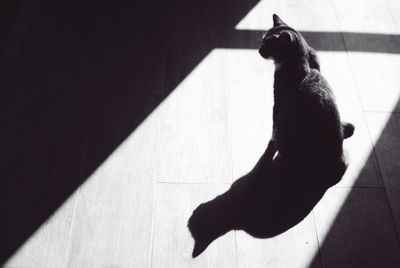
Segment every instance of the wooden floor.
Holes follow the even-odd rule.
[[[48,180],[52,188],[35,194],[25,194],[23,202],[37,204],[21,212],[19,205],[8,204],[17,210],[7,216],[17,214],[35,215],[43,207],[49,206],[46,200],[57,200],[47,221],[45,215],[22,236],[12,229],[24,230],[24,221],[16,223],[3,223],[1,232],[10,234],[5,243],[18,236],[17,249],[5,263],[5,267],[315,267],[400,267],[400,50],[400,2],[396,0],[352,0],[272,1],[262,0],[254,6],[249,3],[234,24],[222,15],[221,22],[233,32],[258,32],[272,26],[272,14],[276,13],[291,26],[305,32],[344,33],[338,47],[319,51],[322,72],[334,90],[342,119],[353,123],[357,127],[354,136],[344,142],[350,158],[350,165],[342,181],[330,189],[309,215],[299,224],[281,235],[268,239],[256,239],[242,231],[230,232],[216,240],[199,257],[192,259],[193,241],[187,228],[187,220],[198,205],[226,191],[234,180],[250,171],[265,149],[271,133],[273,64],[262,59],[253,44],[258,41],[238,40],[239,46],[213,40],[214,35],[200,35],[194,42],[204,43],[204,50],[199,49],[196,59],[189,63],[177,56],[181,48],[177,46],[160,51],[160,59],[166,60],[154,77],[143,78],[154,92],[142,92],[134,82],[111,81],[106,85],[122,92],[91,101],[87,95],[85,102],[75,102],[82,97],[77,92],[65,102],[55,103],[56,107],[73,103],[67,113],[74,113],[74,108],[87,111],[74,115],[86,131],[65,136],[56,131],[51,148],[74,143],[69,153],[67,171],[84,162],[83,178],[59,199],[40,199],[58,187],[65,187],[54,179]],[[38,118],[31,125],[38,129],[34,137],[27,140],[15,139],[13,144],[23,144],[9,151],[23,151],[26,157],[13,154],[7,163],[22,162],[28,173],[36,169],[25,163],[42,157],[30,143],[48,143],[48,129],[40,126],[52,120],[49,113],[45,122]],[[43,150],[47,163],[37,174],[63,175],[47,169],[57,169],[57,159],[67,148],[61,150]],[[40,107],[41,97],[29,92],[25,107]],[[114,127],[131,131],[115,138]],[[16,177],[11,171],[21,167],[8,164],[6,175]],[[379,39],[390,36],[392,41],[383,46]],[[66,76],[55,71],[49,75],[55,79]],[[208,13],[204,13],[204,23],[214,23],[214,19],[207,19]],[[118,66],[118,60],[106,59],[113,67]],[[167,16],[165,28],[175,23]],[[47,95],[51,95],[52,78],[45,78],[50,80]],[[127,95],[124,90],[131,88],[136,93]],[[75,123],[63,121],[72,129]],[[70,79],[81,79],[77,72]],[[188,31],[196,33],[197,27],[191,27]],[[129,116],[119,119],[122,113]],[[183,55],[191,50],[182,50]],[[22,113],[21,118],[30,117]],[[127,60],[123,66],[130,66]],[[103,73],[112,71],[111,67]]]

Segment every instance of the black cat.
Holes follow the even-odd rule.
[[[267,149],[251,172],[234,182],[228,191],[212,200],[199,206],[189,220],[188,227],[195,241],[193,257],[198,256],[215,239],[231,230],[243,230],[256,237],[265,238],[277,235],[292,227],[305,218],[329,187],[339,182],[347,167],[347,161],[342,148],[343,139],[352,136],[354,129],[353,124],[341,122],[332,91],[320,72],[320,68],[316,53],[306,42],[300,33],[285,24],[275,13],[273,17],[274,26],[265,34],[259,51],[262,57],[274,60],[275,66],[273,121],[273,134]]]
[[[335,171],[331,183],[335,184],[343,175],[347,166],[347,161],[343,155],[342,143],[343,139],[352,136],[355,127],[348,123],[342,123],[335,103],[335,99],[330,87],[320,72],[320,68],[316,53],[306,42],[300,33],[285,24],[275,13],[273,17],[274,26],[264,35],[259,53],[264,58],[273,60],[275,64],[273,124],[273,133],[270,145],[272,149],[278,151],[278,157],[282,155],[288,160],[297,161],[303,165],[322,165],[324,173],[328,170]]]

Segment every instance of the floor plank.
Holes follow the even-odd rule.
[[[214,50],[197,66],[161,105],[158,110],[161,115],[160,138],[160,159],[158,175],[160,181],[169,182],[232,182],[230,153],[231,147],[228,130],[226,90],[224,70],[225,62],[225,50]]]
[[[396,34],[397,31],[391,15],[385,0],[350,0],[345,2],[338,0],[332,0],[334,5],[339,22],[342,31],[347,32],[360,32],[375,33]]]
[[[400,7],[400,2],[395,0],[386,0],[386,2],[388,6],[390,13],[396,25],[398,32],[399,34],[400,32],[400,13],[399,15]]]
[[[400,55],[369,53],[357,53],[349,53],[349,57],[354,77],[356,81],[359,94],[363,107],[363,111],[372,111],[385,112],[400,111],[397,106],[397,102],[400,97],[400,90],[398,86],[400,82],[400,78],[397,74],[400,70]],[[400,44],[400,37],[397,42],[398,47]]]
[[[273,95],[273,62],[262,59],[258,52],[254,50],[229,50],[227,53],[226,75],[228,92],[229,116],[229,123],[232,142],[232,154],[233,172],[234,180],[250,171],[263,153],[272,134],[272,117]]]
[[[400,152],[397,145],[400,143],[400,114],[372,113],[367,113],[368,124],[374,143],[374,147],[377,157],[382,175],[382,177],[392,211],[393,217],[397,227],[398,235],[400,232],[400,184],[399,180],[400,172]]]
[[[158,115],[152,115],[114,151],[114,152],[87,180],[79,189],[78,198],[68,254],[68,267],[75,267],[89,266],[98,267],[111,266],[134,267],[149,267],[150,263],[152,222],[153,218],[153,203],[155,192],[158,134]]]

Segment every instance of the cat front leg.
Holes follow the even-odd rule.
[[[273,131],[272,136],[268,144],[266,151],[266,159],[271,160],[273,159],[277,151],[276,133],[276,129],[274,127]]]

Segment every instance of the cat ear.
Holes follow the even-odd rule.
[[[273,14],[273,21],[274,25],[273,25],[274,27],[282,25],[286,25],[281,19],[280,17],[279,19],[279,16],[275,14]]]
[[[282,31],[284,32],[280,33],[279,38],[278,36],[279,41],[286,44],[291,43],[292,43],[294,39],[291,33],[286,31]]]

